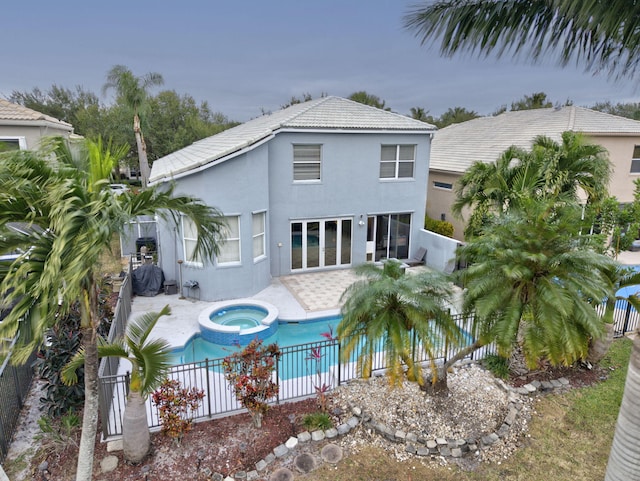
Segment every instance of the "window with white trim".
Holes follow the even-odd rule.
[[[380,175],[380,179],[390,179],[413,178],[414,171],[416,145],[381,145]]]
[[[322,152],[321,145],[311,144],[293,144],[293,180],[296,182],[302,182],[317,181],[321,180],[321,162]]]
[[[225,216],[224,220],[226,224],[224,228],[224,239],[220,248],[220,252],[217,258],[217,264],[240,263],[240,216]]]
[[[635,173],[640,174],[640,145],[636,145],[635,147],[634,145],[633,157],[632,157],[630,173]]]
[[[258,259],[265,256],[266,249],[265,244],[265,224],[266,212],[259,212],[252,214],[252,228],[253,250],[253,256],[254,260]]]
[[[196,225],[189,217],[183,216],[182,219],[183,245],[185,260],[189,263],[200,265],[202,265],[202,261],[194,255],[198,237]]]
[[[27,150],[26,138],[22,136],[18,137],[0,136],[0,152],[19,150]]]
[[[452,190],[453,188],[453,184],[449,183],[442,182],[438,181],[434,181],[433,183],[434,187],[447,190]]]

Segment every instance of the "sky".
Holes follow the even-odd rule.
[[[125,65],[137,75],[158,71],[165,79],[163,88],[189,95],[232,120],[242,122],[279,108],[292,98],[308,93],[316,98],[323,94],[345,97],[362,90],[379,97],[395,112],[409,115],[411,107],[420,107],[437,117],[451,107],[460,106],[488,116],[498,108],[535,92],[545,92],[553,102],[572,101],[575,105],[590,106],[599,101],[640,102],[639,82],[626,79],[617,82],[585,72],[582,66],[570,65],[564,69],[549,61],[533,66],[525,60],[478,58],[465,54],[443,59],[435,46],[422,46],[413,33],[403,28],[403,18],[417,0],[192,0],[109,0],[97,2],[72,0],[7,2],[2,8],[3,21],[0,36],[4,59],[0,68],[0,97],[8,98],[14,90],[29,91],[36,86],[45,91],[54,84],[71,89],[78,85],[98,94],[106,104],[113,102],[113,94],[101,95],[108,69],[117,64]]]

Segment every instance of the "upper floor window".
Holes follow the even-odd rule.
[[[388,179],[413,178],[414,172],[415,155],[416,145],[382,145],[381,150],[380,173],[380,179]]]
[[[198,240],[196,224],[189,218],[183,215],[182,220],[183,244],[185,260],[190,263],[202,266],[202,261],[195,256],[195,248]]]
[[[224,218],[226,225],[224,232],[225,237],[221,246],[219,255],[217,257],[217,264],[239,263],[241,258],[240,255],[240,216],[227,216]]]
[[[297,144],[293,146],[293,177],[294,181],[319,181],[321,178],[321,145]]]
[[[266,212],[259,212],[252,215],[253,255],[254,260],[265,256],[265,222]]]
[[[635,147],[634,145],[633,157],[631,163],[631,167],[630,172],[633,173],[640,173],[640,145],[636,145]]]

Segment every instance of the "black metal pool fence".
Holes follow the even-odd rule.
[[[343,345],[335,340],[324,340],[292,346],[281,347],[274,377],[279,386],[279,393],[272,403],[295,400],[315,395],[318,388],[325,387],[332,389],[352,379],[360,377],[358,366],[358,350],[354,350],[349,359],[340,363]],[[233,394],[224,376],[223,359],[207,359],[202,361],[174,366],[170,370],[168,378],[180,381],[182,387],[194,387],[204,391],[205,397],[197,412],[193,413],[195,419],[214,418],[239,412],[243,410]],[[102,375],[100,379],[103,435],[105,439],[120,435],[122,431],[122,415],[124,411],[128,382],[128,374]],[[384,340],[380,340],[372,360],[373,373],[387,369],[384,352]],[[437,362],[444,362],[456,353],[459,348],[442,342],[434,356]],[[420,363],[429,361],[429,357],[420,344],[414,340],[411,348],[415,361]],[[147,407],[151,429],[161,426],[157,408],[148,400]],[[494,350],[492,346],[485,346],[468,355],[466,359],[481,359]],[[467,332],[471,332],[472,320],[461,316],[455,316],[457,324]]]

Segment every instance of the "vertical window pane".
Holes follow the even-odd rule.
[[[202,262],[195,255],[195,249],[197,242],[197,230],[195,225],[188,217],[184,216],[183,215],[182,219],[183,243],[184,255],[186,262]]]
[[[341,264],[351,264],[351,230],[352,222],[350,219],[342,220],[341,245]]]
[[[320,222],[308,222],[307,225],[306,246],[307,252],[307,268],[319,267],[320,263]]]
[[[253,214],[252,219],[253,250],[253,255],[254,259],[265,255],[265,221],[266,213],[262,212],[261,213]]]
[[[414,163],[412,162],[400,162],[399,164],[398,175],[399,178],[409,178],[413,177],[413,169]]]
[[[302,269],[302,223],[297,222],[291,224],[291,261],[292,269]]]
[[[224,243],[221,245],[220,252],[217,259],[219,264],[235,262],[240,262],[240,237],[239,216],[229,216],[225,217],[226,223]]]

